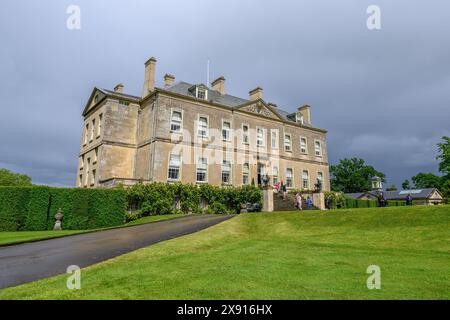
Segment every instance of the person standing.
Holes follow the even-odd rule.
[[[297,210],[302,210],[302,197],[300,193],[301,192],[297,192],[295,196],[295,206],[299,209]]]
[[[307,208],[308,210],[312,209],[313,203],[313,202],[310,196],[309,195],[306,201]]]
[[[411,194],[408,194],[406,198],[406,204],[407,206],[411,206],[412,204],[412,198]]]
[[[283,196],[283,200],[286,200],[287,198],[287,187],[284,183],[282,187]]]

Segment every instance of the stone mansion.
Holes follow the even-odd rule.
[[[94,89],[83,112],[84,122],[76,183],[78,187],[112,187],[118,184],[131,185],[140,182],[177,182],[198,184],[229,185],[239,186],[254,183],[260,185],[263,175],[268,175],[272,185],[282,181],[290,188],[312,190],[317,180],[321,180],[325,191],[330,189],[326,141],[326,131],[312,126],[310,106],[302,105],[293,113],[281,110],[276,104],[267,102],[263,98],[263,89],[258,87],[250,91],[247,100],[226,93],[224,77],[220,77],[208,85],[176,82],[173,75],[165,74],[163,87],[155,87],[155,76],[156,58],[150,58],[145,64],[145,80],[141,97],[124,93],[124,85],[118,84],[113,91],[99,88]]]

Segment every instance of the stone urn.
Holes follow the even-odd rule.
[[[63,214],[61,212],[61,208],[59,208],[55,216],[55,224],[53,230],[55,231],[62,230],[61,223],[62,217],[63,219]]]
[[[249,212],[247,210],[247,205],[245,204],[241,204],[240,209],[240,213],[245,213]]]

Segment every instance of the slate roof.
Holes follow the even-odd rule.
[[[399,191],[383,191],[384,198],[387,200],[404,200],[408,194],[411,194],[413,200],[428,199],[436,189],[432,188],[426,188],[424,189],[405,190]],[[358,199],[365,195],[371,195],[375,197],[379,196],[377,191],[370,191],[369,192],[359,193],[347,193],[346,195],[354,199]]]
[[[228,107],[231,109],[237,108],[239,106],[250,101],[251,100],[241,98],[227,94],[222,95],[217,91],[209,89],[208,92],[208,99],[214,103],[220,104]],[[189,89],[195,85],[185,82],[178,82],[172,86],[164,89],[164,90],[192,97],[196,97]],[[292,112],[288,112],[277,107],[274,107],[274,109],[283,120],[287,121],[296,122],[288,117],[288,115],[294,114]],[[309,126],[311,125],[305,124],[303,124]]]
[[[208,89],[208,101],[227,107],[231,109],[234,109],[245,103],[249,102],[250,100],[242,98],[227,94],[222,95],[220,92],[210,89]],[[194,86],[193,84],[182,81],[180,81],[171,86],[167,88],[158,88],[158,89],[167,91],[195,98],[194,93],[188,90]],[[127,94],[123,93],[119,93],[108,89],[99,88],[97,89],[101,91],[106,94],[115,96],[120,98],[121,97],[137,101],[141,101],[141,97]],[[292,112],[288,112],[277,107],[272,108],[284,121],[295,122],[296,121],[288,117],[290,115],[296,114]],[[311,124],[305,123],[302,125],[313,128]]]

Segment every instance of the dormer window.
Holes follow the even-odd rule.
[[[304,122],[304,118],[302,114],[300,113],[296,113],[296,119],[295,117],[296,122],[302,124],[303,126]]]
[[[199,99],[204,100],[208,100],[208,89],[205,85],[201,84],[199,85],[197,85],[193,86],[189,89],[194,96]]]
[[[197,87],[196,94],[196,96],[198,99],[207,100],[208,92],[208,90],[204,88],[200,87]]]

